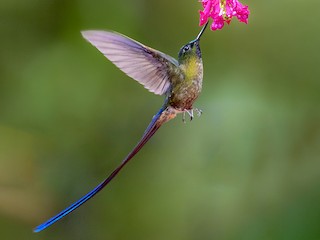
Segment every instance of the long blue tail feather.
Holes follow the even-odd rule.
[[[153,118],[151,122],[146,130],[143,135],[141,139],[135,147],[127,156],[117,168],[102,182],[91,191],[84,196],[80,199],[65,209],[55,216],[33,229],[34,232],[39,232],[45,229],[61,219],[79,207],[90,199],[103,189],[120,171],[124,167],[139,151],[161,126],[163,122],[158,120],[165,109],[164,106]]]

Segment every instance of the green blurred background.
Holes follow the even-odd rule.
[[[146,0],[98,1],[28,0],[1,0],[0,8],[1,51],[0,58],[0,239],[87,239],[192,240],[205,239],[231,240],[320,239],[320,51],[319,14],[320,2],[315,0],[295,1],[261,1],[245,0],[251,11],[248,26],[235,21],[221,31],[205,33],[201,43],[205,70],[203,92],[196,104],[205,114],[184,126],[180,117],[165,125],[108,188],[87,204],[46,231],[36,234],[31,229],[58,212],[91,189],[111,172],[136,143],[151,119],[163,103],[163,98],[149,93],[141,86],[122,73],[81,37],[80,31],[87,29],[113,29],[175,57],[181,46],[194,38],[199,31],[198,10],[202,7],[197,1],[173,0],[154,1]]]

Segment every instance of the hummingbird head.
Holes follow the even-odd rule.
[[[186,61],[191,58],[196,56],[197,58],[201,59],[200,41],[200,39],[208,24],[208,22],[207,22],[198,35],[195,40],[193,40],[188,43],[181,48],[178,55],[179,63],[185,62]]]

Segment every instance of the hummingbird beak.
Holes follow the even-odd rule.
[[[200,38],[205,30],[208,24],[208,22],[207,22],[204,27],[203,27],[195,40],[195,41],[199,41],[200,39]]]

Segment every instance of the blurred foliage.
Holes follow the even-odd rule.
[[[148,92],[117,69],[95,49],[82,39],[80,31],[86,29],[113,29],[175,57],[180,47],[198,34],[198,11],[201,5],[196,1],[169,1],[125,0],[121,1],[1,0],[0,5],[1,52],[0,57],[0,230],[2,239],[140,239],[173,239],[177,240],[220,239],[271,240],[320,239],[320,109],[319,0],[294,1],[242,1],[250,6],[251,13],[248,26],[234,21],[220,32],[206,32],[201,42],[205,71],[203,93],[195,105],[204,111],[202,117],[184,125],[179,117],[165,125],[107,189],[71,215],[44,232],[37,234],[30,232],[33,227],[50,217],[87,192],[105,177],[131,149],[139,139],[154,113],[160,108],[163,99]]]

